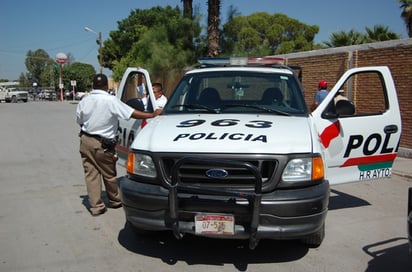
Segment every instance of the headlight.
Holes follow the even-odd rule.
[[[296,182],[305,181],[318,180],[324,177],[324,170],[323,161],[321,157],[310,157],[306,158],[298,158],[290,160],[284,170],[282,176],[282,180],[286,182]]]
[[[127,163],[126,168],[127,166],[127,172],[131,174],[144,176],[154,178],[156,177],[156,169],[154,163],[152,159],[149,155],[132,153],[133,152],[129,152],[128,157]]]

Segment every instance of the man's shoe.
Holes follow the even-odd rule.
[[[95,217],[103,214],[106,212],[106,209],[101,210],[96,212],[91,212],[91,215]]]

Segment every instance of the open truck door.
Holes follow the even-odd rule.
[[[123,102],[136,109],[142,111],[152,112],[155,107],[155,99],[149,74],[147,70],[139,68],[129,67],[125,72],[120,83],[116,96]],[[119,119],[119,125],[118,136],[116,148],[119,158],[119,164],[124,166],[127,159],[129,148],[133,141],[136,135],[135,135],[143,125],[147,122],[146,120],[129,118],[131,119],[127,120]]]
[[[343,75],[324,100],[312,114],[315,128],[318,134],[318,138],[324,148],[324,153],[326,172],[326,176],[331,185],[391,177],[392,167],[398,150],[401,133],[401,118],[395,86],[389,68],[380,66],[378,67],[370,67],[356,68],[349,70]],[[346,98],[336,102],[335,98],[338,92],[343,92]]]

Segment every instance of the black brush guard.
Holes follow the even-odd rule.
[[[258,245],[257,233],[259,222],[260,206],[262,195],[262,178],[260,172],[257,167],[247,162],[243,162],[237,161],[202,158],[186,157],[176,162],[172,169],[172,178],[169,189],[169,199],[170,221],[172,225],[173,234],[177,239],[181,239],[183,236],[179,229],[179,215],[178,196],[179,192],[191,194],[199,194],[225,196],[229,196],[247,199],[250,209],[252,213],[250,225],[249,249],[253,249]],[[225,188],[217,188],[210,186],[204,186],[189,184],[182,184],[180,181],[179,168],[185,164],[192,164],[196,165],[203,164],[212,164],[219,167],[234,167],[243,168],[251,172],[255,179],[254,192],[237,191]],[[216,180],[220,178],[212,178]]]

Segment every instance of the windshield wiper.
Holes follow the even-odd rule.
[[[209,112],[218,114],[219,112],[220,114],[220,109],[215,109],[204,105],[198,104],[177,104],[173,106],[173,108],[182,107],[188,108],[191,109],[204,109],[208,111]]]
[[[276,113],[280,115],[289,116],[290,116],[290,114],[286,112],[274,109],[261,106],[257,105],[249,104],[226,104],[223,106],[228,107],[241,107],[252,108],[261,110],[272,113]]]

